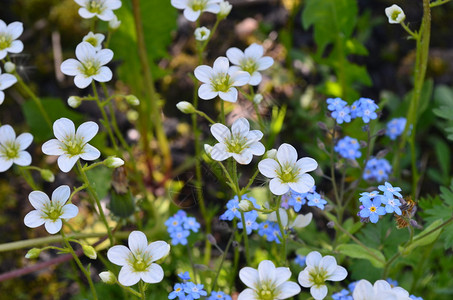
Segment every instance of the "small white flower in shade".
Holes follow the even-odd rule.
[[[114,30],[118,29],[121,24],[121,23],[120,19],[119,21],[116,15],[114,15],[114,16],[109,22],[109,28],[113,30]]]
[[[394,24],[398,24],[404,21],[405,17],[406,17],[404,12],[402,9],[402,8],[395,4],[394,4],[391,6],[386,8],[385,11],[386,14],[388,18],[389,23]]]
[[[184,9],[183,13],[185,18],[190,21],[194,22],[198,19],[202,12],[210,12],[215,14],[219,13],[220,9],[219,2],[222,0],[171,0],[171,5],[179,9]]]
[[[87,42],[91,44],[96,50],[97,51],[101,50],[102,46],[102,42],[104,41],[105,37],[103,34],[99,33],[94,34],[94,33],[90,31],[88,34],[83,37],[83,42]]]
[[[14,164],[21,166],[27,166],[31,164],[32,159],[31,155],[24,150],[32,144],[33,136],[29,133],[23,133],[16,138],[15,130],[9,125],[4,125],[0,127],[0,172],[3,172],[7,170]]]
[[[274,62],[273,58],[267,56],[263,56],[264,50],[262,46],[255,43],[253,43],[243,52],[239,49],[234,47],[227,50],[226,54],[231,63],[235,65],[231,67],[234,71],[244,71],[250,74],[250,79],[248,83],[255,86],[259,84],[262,79],[262,75],[258,72],[268,69]]]
[[[113,57],[113,52],[109,49],[104,49],[97,51],[94,46],[87,42],[82,42],[77,46],[75,51],[77,59],[66,59],[61,65],[61,71],[65,74],[71,76],[75,76],[74,81],[75,85],[79,88],[86,88],[94,80],[100,82],[109,82],[112,78],[112,73],[110,69],[104,65],[111,61]]]
[[[70,171],[79,158],[89,161],[95,160],[100,157],[100,151],[88,143],[97,133],[99,128],[97,124],[91,121],[81,124],[76,130],[73,122],[66,118],[60,118],[54,122],[53,127],[54,134],[56,138],[48,141],[43,144],[42,149],[43,153],[50,155],[55,155],[59,156],[58,163],[59,168],[65,173]]]
[[[35,209],[27,214],[24,219],[25,225],[31,228],[35,228],[44,224],[46,229],[50,234],[54,234],[60,231],[62,227],[62,219],[67,220],[75,217],[78,213],[78,207],[72,204],[66,204],[70,196],[70,189],[68,185],[63,185],[55,189],[51,197],[51,201],[46,194],[40,191],[34,191],[29,194],[29,200],[31,204]]]
[[[114,16],[113,10],[120,8],[122,4],[120,0],[73,0],[82,7],[78,11],[79,15],[83,18],[88,19],[92,18],[96,16],[101,20],[105,21],[109,21],[113,19],[115,15]]]
[[[238,92],[234,86],[242,86],[248,83],[250,76],[247,72],[238,71],[229,66],[229,60],[225,57],[220,57],[215,60],[212,68],[206,65],[199,66],[194,70],[195,77],[203,83],[198,90],[199,97],[204,100],[209,100],[218,96],[222,99],[229,102],[237,102]]]
[[[341,281],[345,279],[348,273],[344,267],[338,266],[334,257],[328,255],[323,257],[318,251],[311,251],[306,258],[306,263],[307,267],[299,273],[298,280],[300,285],[306,288],[310,288],[310,292],[313,298],[317,300],[320,299],[324,299],[327,295],[328,290],[325,284],[325,280],[336,281]]]
[[[16,39],[23,33],[23,24],[20,22],[13,22],[7,25],[4,21],[0,20],[0,59],[4,59],[7,55],[7,53],[19,53],[23,51],[24,46],[22,42]]]
[[[242,268],[239,273],[239,276],[241,280],[248,288],[241,292],[238,297],[238,300],[277,300],[290,298],[300,293],[301,289],[297,283],[289,281],[291,274],[290,269],[285,267],[276,267],[270,260],[265,260],[259,263],[258,269],[247,267]]]
[[[272,193],[276,195],[282,195],[289,191],[290,188],[299,193],[307,193],[314,185],[314,180],[312,176],[305,173],[315,170],[318,166],[317,162],[313,158],[305,157],[297,160],[298,156],[296,149],[291,145],[285,143],[281,145],[277,151],[276,159],[267,158],[261,161],[258,165],[259,171],[265,176],[271,179],[269,186]]]
[[[279,211],[281,223],[283,227],[294,228],[303,228],[309,225],[312,219],[313,215],[312,213],[308,213],[307,215],[298,214],[294,220],[290,223],[289,220],[288,215],[286,210],[282,208],[279,208]],[[278,218],[276,212],[273,212],[268,215],[268,220],[272,222],[278,222]]]
[[[388,282],[384,280],[380,280],[376,281],[373,285],[366,280],[360,280],[356,285],[353,292],[353,300],[379,300],[383,299],[388,300],[409,300],[411,299],[408,292],[404,289],[400,287],[392,287]]]
[[[232,9],[232,5],[227,1],[221,1],[219,5],[220,6],[220,10],[218,14],[219,17],[224,18],[227,16],[228,16]]]
[[[194,32],[195,38],[198,41],[204,41],[208,39],[210,35],[210,30],[207,28],[203,26],[203,27],[196,28]]]
[[[113,263],[122,267],[119,273],[118,280],[123,286],[131,286],[142,280],[148,283],[157,283],[163,280],[164,274],[162,267],[154,262],[166,256],[170,250],[170,245],[163,241],[158,241],[148,244],[146,235],[140,231],[132,231],[128,239],[129,248],[122,245],[113,246],[108,250],[107,255],[108,259]]]
[[[5,98],[5,93],[2,91],[10,87],[17,82],[17,78],[13,75],[9,74],[1,74],[1,68],[0,71],[0,105],[2,104]]]
[[[238,118],[232,125],[231,130],[223,124],[217,123],[211,126],[211,132],[219,143],[215,144],[210,151],[211,158],[217,161],[222,161],[232,156],[239,164],[248,164],[252,161],[253,155],[263,155],[265,151],[265,147],[259,140],[263,137],[263,133],[258,130],[250,130],[249,122],[244,118]]]

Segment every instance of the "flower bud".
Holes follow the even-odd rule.
[[[115,14],[113,18],[113,19],[109,21],[109,28],[113,30],[114,30],[118,29],[121,24],[121,20],[120,22]]]
[[[204,144],[204,149],[207,154],[210,155],[213,148],[213,147],[207,144]]]
[[[6,62],[4,65],[4,70],[8,73],[13,73],[15,71],[16,67],[14,63],[10,62]]]
[[[38,248],[33,248],[29,250],[25,256],[25,258],[30,259],[34,259],[38,258],[42,250]]]
[[[127,102],[128,103],[133,106],[138,106],[140,104],[140,100],[134,95],[127,95],[125,98]]]
[[[93,260],[97,258],[97,254],[94,248],[95,247],[93,247],[89,245],[82,245],[82,248],[85,255],[86,256]]]
[[[254,206],[252,202],[244,199],[239,202],[238,206],[241,211],[246,212],[252,211],[254,208]]]
[[[211,234],[209,234],[207,235],[208,241],[211,243],[209,244],[216,245],[217,243],[215,237]]]
[[[395,4],[391,6],[386,8],[385,11],[386,14],[388,18],[389,23],[392,24],[398,24],[404,21],[405,17],[406,17],[404,11],[397,5]]]
[[[107,167],[112,168],[117,168],[123,165],[124,165],[124,160],[121,159],[115,156],[111,156],[104,160],[104,163]]]
[[[80,97],[74,96],[70,96],[67,101],[68,105],[73,108],[75,108],[79,107],[82,101]]]
[[[210,35],[210,30],[207,28],[203,26],[203,27],[196,28],[194,33],[196,41],[204,41],[208,39]]]
[[[262,94],[256,94],[253,99],[253,102],[256,104],[260,104],[264,98]]]
[[[99,274],[99,276],[104,283],[109,284],[115,284],[117,279],[116,280],[116,276],[110,271],[104,271]]]
[[[42,169],[40,172],[41,176],[45,181],[50,182],[54,182],[55,178],[54,174],[49,170],[47,169]]]
[[[232,7],[232,5],[227,1],[223,1],[219,3],[220,7],[220,10],[218,14],[218,17],[222,18],[222,19],[227,17],[231,11]]]
[[[180,111],[186,114],[191,114],[195,112],[195,110],[194,106],[190,103],[186,101],[181,101],[177,103],[176,106]]]
[[[277,157],[277,151],[276,149],[273,149],[269,150],[265,153],[264,158],[276,159]]]

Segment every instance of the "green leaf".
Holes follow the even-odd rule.
[[[99,199],[106,197],[109,189],[110,189],[111,185],[112,176],[113,170],[102,165],[97,167],[96,167],[87,171],[86,174],[88,178],[90,183],[93,187],[97,193]]]
[[[421,232],[413,238],[413,242],[407,247],[403,250],[403,255],[406,255],[412,252],[415,248],[433,243],[438,237],[442,231],[442,229],[435,231],[428,235],[424,236],[424,235],[443,223],[443,219],[438,219],[432,223],[426,228]]]
[[[379,251],[375,249],[371,248],[367,250],[359,245],[353,244],[341,244],[335,250],[347,256],[354,258],[365,259],[371,262],[372,265],[378,268],[384,268],[386,260],[384,254]]]

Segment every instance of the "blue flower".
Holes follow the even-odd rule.
[[[187,295],[187,298],[192,299],[198,299],[202,296],[206,296],[208,294],[207,293],[204,289],[203,290],[204,286],[203,284],[195,284],[192,282],[187,282],[184,287],[184,291]]]
[[[334,111],[331,114],[332,118],[336,119],[336,121],[338,124],[342,124],[344,122],[349,123],[351,120],[350,112],[350,108],[347,106],[343,106],[345,107],[338,108]]]
[[[363,207],[361,211],[360,212],[360,216],[363,218],[369,218],[369,220],[373,223],[377,223],[380,215],[385,215],[386,213],[385,208],[381,206],[381,202],[380,197],[376,197],[372,200],[366,199],[361,203],[363,203]]]
[[[165,224],[169,233],[180,231],[182,228],[184,221],[180,216],[175,215],[171,217],[165,222]]]
[[[379,182],[383,181],[388,179],[389,176],[392,171],[392,168],[390,164],[387,160],[383,158],[379,159],[373,157],[367,162],[363,176],[364,180],[373,180],[373,179]]]
[[[402,117],[400,118],[396,118],[387,123],[386,129],[386,133],[385,134],[392,140],[394,140],[403,133],[406,125],[406,118]]]
[[[349,289],[352,294],[354,290],[356,285],[357,285],[358,281],[355,281],[353,282],[348,285],[348,289]]]
[[[363,200],[368,199],[372,199],[378,195],[380,193],[377,191],[374,191],[370,192],[364,192],[359,195],[363,196],[358,199],[360,200],[358,201],[363,202]]]
[[[278,225],[276,222],[266,221],[260,224],[259,223],[258,231],[258,235],[265,237],[268,242],[273,242],[274,240],[277,244],[281,244],[279,238],[281,234],[280,235],[280,230]]]
[[[308,202],[307,205],[310,206],[315,206],[323,210],[325,206],[326,203],[327,205],[327,201],[321,198],[321,195],[315,192],[316,193],[310,194],[308,194],[307,197]]]
[[[256,220],[258,216],[258,213],[255,211],[252,211],[244,213],[244,217],[246,226],[246,231],[248,235],[251,234],[252,230],[257,230],[259,226]],[[242,218],[241,219],[241,220],[237,225],[239,229],[243,229]]]
[[[361,155],[360,149],[360,145],[357,139],[352,138],[348,136],[343,137],[345,138],[339,140],[334,148],[334,150],[338,153],[343,157],[347,159],[355,159],[360,157]]]
[[[334,111],[338,109],[340,109],[346,106],[347,104],[348,103],[340,98],[329,98],[326,100],[328,104],[327,109],[333,112]]]
[[[343,290],[339,292],[332,295],[332,299],[335,300],[353,300],[353,297],[351,295],[349,290],[343,289]]]
[[[297,255],[295,259],[294,258],[294,262],[300,266],[300,267],[304,267],[306,264],[306,257],[301,255]]]
[[[389,198],[395,196],[401,198],[402,198],[402,196],[399,192],[401,191],[401,188],[397,187],[393,187],[390,183],[386,182],[385,181],[385,185],[382,185],[378,186],[378,189],[384,192],[384,195]]]
[[[418,297],[414,295],[410,295],[410,299],[415,300],[423,300],[423,298],[422,297]]]
[[[400,210],[401,203],[399,200],[394,198],[393,195],[391,197],[383,196],[382,199],[382,203],[385,204],[385,209],[387,213],[396,213],[397,215],[401,215],[402,213],[401,208]]]
[[[208,296],[207,300],[230,300],[232,299],[231,296],[228,295],[221,291],[217,292],[213,291],[209,297]]]
[[[188,241],[187,238],[190,234],[190,232],[191,231],[182,229],[179,231],[172,232],[171,231],[170,236],[172,239],[171,244],[174,245],[182,244],[183,245],[187,245]]]
[[[390,278],[387,278],[386,281],[390,284],[392,288],[395,287],[399,286],[398,285],[398,281],[394,280]]]
[[[184,229],[193,231],[194,232],[198,232],[199,228],[200,228],[200,224],[198,223],[194,217],[188,217],[184,219],[183,225]]]
[[[306,203],[306,197],[308,193],[298,193],[294,191],[291,190],[291,194],[288,203],[291,207],[292,206],[295,212],[299,212],[302,206],[302,205]]]
[[[183,280],[185,281],[190,280],[190,276],[188,271],[181,273],[178,274],[178,278],[179,277]]]
[[[367,98],[360,98],[360,99],[354,102],[351,106],[351,117],[354,118],[361,117],[364,122],[364,123],[368,123],[372,119],[376,119],[377,115],[375,111],[379,108],[378,105],[375,104],[374,100]]]
[[[180,210],[177,213],[166,220],[165,224],[172,240],[172,244],[175,245],[179,244],[186,245],[187,243],[187,238],[190,234],[190,231],[198,232],[200,225],[194,217],[187,217],[186,211]]]
[[[183,284],[178,283],[174,285],[174,287],[173,291],[169,294],[168,299],[174,299],[177,297],[181,300],[185,299],[184,284]]]
[[[221,220],[226,220],[231,221],[235,218],[239,220],[241,220],[241,214],[239,208],[239,200],[237,196],[234,197],[234,198],[228,201],[227,206],[226,204],[227,210],[218,218]],[[249,200],[254,206],[254,207],[259,209],[261,207],[257,204],[256,200],[252,197],[248,197],[244,195],[240,198],[243,200]]]

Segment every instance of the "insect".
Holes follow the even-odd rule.
[[[396,215],[396,220],[397,228],[400,229],[408,227],[410,225],[410,221],[415,214],[417,209],[416,202],[412,200],[410,196],[405,199],[401,198],[400,199],[400,200],[402,204],[400,207],[401,211],[402,211],[402,215]]]

